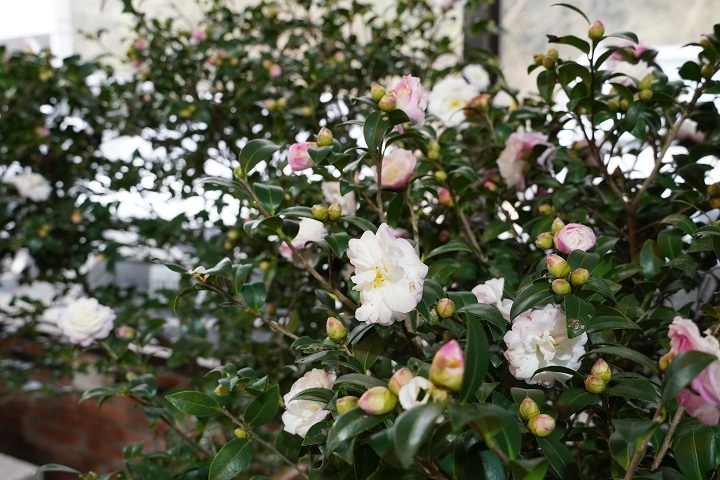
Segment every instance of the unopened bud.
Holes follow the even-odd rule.
[[[438,203],[443,206],[450,207],[454,207],[454,201],[450,192],[447,188],[440,188],[438,196]]]
[[[563,278],[567,277],[570,273],[570,267],[566,260],[558,255],[554,254],[549,254],[546,258],[546,263],[548,270],[553,277],[558,278]]]
[[[326,323],[326,332],[331,341],[337,344],[342,344],[346,341],[348,333],[348,329],[341,321],[334,317],[328,317]]]
[[[440,151],[440,147],[439,143],[435,140],[433,140],[429,142],[428,149],[430,151],[435,151],[439,152]]]
[[[397,105],[397,101],[394,94],[386,94],[379,100],[378,105],[379,109],[383,111],[388,112],[395,110]]]
[[[313,217],[317,220],[321,222],[327,221],[329,216],[328,211],[326,207],[320,204],[315,204],[317,205],[313,205],[311,209]]]
[[[714,70],[712,66],[708,64],[706,64],[702,66],[701,71],[701,76],[707,80],[711,79],[714,73]]]
[[[285,108],[287,105],[287,98],[283,97],[281,97],[277,99],[276,104],[278,108]]]
[[[700,46],[705,49],[708,49],[712,47],[712,44],[708,38],[704,37],[699,40],[699,42]]]
[[[720,208],[720,197],[714,197],[709,199],[709,204],[711,208]]]
[[[554,292],[559,295],[567,295],[571,293],[571,287],[570,283],[563,279],[557,277],[552,283],[551,287]]]
[[[536,65],[541,65],[543,64],[543,60],[545,57],[545,55],[538,53],[533,55],[533,60]]]
[[[238,438],[244,439],[249,437],[249,433],[244,429],[240,428],[236,428],[233,432],[235,437]]]
[[[603,381],[607,382],[611,380],[612,375],[610,366],[608,365],[606,361],[601,358],[594,363],[591,369],[591,374],[600,377]]]
[[[546,55],[551,58],[555,60],[556,60],[559,58],[559,54],[557,50],[553,48],[552,48],[547,51]]]
[[[627,111],[629,107],[630,103],[628,100],[623,98],[620,102],[619,104],[620,106],[620,110],[623,112]]]
[[[609,110],[613,113],[615,113],[620,110],[620,103],[618,100],[614,99],[610,99],[608,102],[608,106]]]
[[[322,127],[317,136],[317,146],[322,147],[331,146],[333,142],[333,135],[331,131],[326,127]]]
[[[434,402],[441,402],[447,400],[448,396],[448,392],[445,390],[437,388],[433,388],[430,390],[430,394]]]
[[[358,405],[358,397],[352,396],[344,396],[346,397],[339,398],[336,402],[336,409],[339,415],[341,415],[357,407]]]
[[[448,298],[443,298],[437,301],[437,312],[440,317],[444,319],[450,318],[455,313],[456,309],[454,302]]]
[[[676,355],[673,353],[669,352],[660,357],[659,361],[658,362],[658,367],[660,372],[663,373],[666,371],[674,359]]]
[[[643,77],[643,78],[638,85],[638,89],[642,90],[651,88],[653,82],[655,78],[653,74],[648,74]]]
[[[527,395],[522,402],[519,407],[519,415],[523,420],[527,421],[536,416],[540,414],[539,406],[533,399],[528,396]]]
[[[495,192],[498,188],[496,184],[490,181],[487,181],[483,183],[483,186],[488,190],[492,192]]]
[[[83,217],[81,213],[78,209],[74,209],[71,215],[71,220],[73,224],[78,225],[82,223]]]
[[[588,38],[594,41],[598,40],[604,36],[605,30],[604,26],[602,22],[597,20],[588,28]]]
[[[412,372],[407,367],[403,367],[394,373],[390,380],[388,384],[389,389],[393,394],[398,395],[400,389],[404,386],[409,383],[413,376]]]
[[[214,390],[214,393],[218,396],[223,396],[221,397],[227,396],[231,393],[229,389],[223,385],[219,384],[218,384]]]
[[[538,248],[543,249],[547,249],[552,248],[554,242],[552,233],[548,232],[543,232],[536,237],[535,243]]]
[[[132,340],[135,336],[136,332],[136,329],[132,327],[126,325],[119,328],[118,328],[116,332],[118,337],[121,338],[128,340]]]
[[[551,215],[554,213],[553,208],[551,205],[547,204],[542,204],[538,206],[538,212],[542,215]]]
[[[706,190],[708,195],[712,197],[719,196],[720,196],[720,182],[717,182],[707,186]]]
[[[427,156],[428,159],[432,161],[437,161],[440,157],[439,151],[433,150],[429,150]]]
[[[565,227],[565,223],[558,217],[556,217],[552,223],[551,228],[552,234],[556,234]]]
[[[328,216],[330,221],[335,221],[341,218],[342,214],[342,207],[337,203],[332,203],[328,208]]]
[[[442,183],[446,182],[448,177],[447,173],[443,170],[439,170],[434,173],[435,178],[438,183]]]
[[[639,99],[642,101],[647,101],[651,100],[653,96],[653,92],[651,89],[648,88],[640,90],[639,95]]]
[[[374,82],[371,86],[371,93],[372,99],[376,102],[378,102],[385,96],[386,92],[384,88],[378,84]]]
[[[357,402],[357,406],[367,413],[373,415],[382,415],[388,413],[394,409],[397,404],[397,398],[388,388],[381,386],[377,386],[371,388],[363,394]]]
[[[590,273],[587,269],[583,268],[578,268],[572,272],[569,279],[571,284],[575,286],[581,286],[587,283],[590,277]]]
[[[451,340],[438,350],[434,357],[431,365],[429,378],[436,386],[446,388],[453,391],[459,391],[461,387],[463,379],[465,364],[464,353],[456,340]]]
[[[530,432],[537,437],[547,437],[555,428],[555,419],[547,414],[540,414],[531,418],[528,422],[527,427]]]
[[[552,58],[548,56],[545,56],[542,61],[542,66],[546,68],[546,69],[550,69],[554,68],[556,61]]]
[[[430,307],[429,312],[429,318],[427,319],[430,324],[433,325],[437,324],[439,321],[439,315],[438,315],[436,307],[434,305]]]
[[[302,106],[300,110],[300,115],[304,117],[311,117],[313,114],[313,108],[309,106]]]
[[[244,173],[241,167],[237,166],[233,171],[234,177],[240,180],[240,179],[244,179]]]
[[[585,381],[585,387],[588,392],[596,394],[602,393],[605,389],[606,383],[603,379],[596,375],[589,375]]]

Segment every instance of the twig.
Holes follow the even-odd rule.
[[[419,235],[418,220],[414,210],[412,199],[410,194],[410,190],[409,186],[405,190],[405,197],[410,213],[411,222],[413,234],[413,238],[415,243],[415,251],[416,255],[420,256],[420,242]]]
[[[647,446],[652,435],[647,435],[643,441],[640,448],[636,450],[632,458],[629,466],[624,477],[624,480],[632,480],[635,471],[639,463],[643,457]],[[662,403],[659,403],[652,419],[655,422],[657,422],[660,416],[663,407]]]
[[[655,456],[651,468],[651,472],[658,468],[670,445],[672,437],[685,411],[684,406],[679,406],[675,414],[667,431],[662,444]]]

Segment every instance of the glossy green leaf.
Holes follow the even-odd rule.
[[[285,193],[283,189],[280,186],[258,183],[253,184],[253,189],[260,203],[269,211],[270,215],[274,215],[276,210],[283,201]]]
[[[532,459],[512,460],[509,466],[515,480],[544,480],[549,466],[548,460],[545,458],[536,458]]]
[[[549,462],[552,468],[561,480],[574,480],[580,477],[575,457],[567,447],[552,435],[550,437],[537,439],[538,445]]]
[[[592,353],[602,356],[605,355],[613,355],[628,359],[646,368],[651,372],[657,375],[658,372],[656,363],[651,360],[646,356],[639,352],[620,345],[611,345],[609,346],[603,346],[593,349]]]
[[[366,118],[363,129],[364,138],[369,150],[372,152],[376,152],[381,146],[385,134],[390,125],[390,122],[387,114],[381,111],[374,111]]]
[[[330,429],[332,428],[333,422],[327,421],[321,421],[311,426],[302,442],[302,446],[323,444],[326,442]]]
[[[489,361],[488,341],[483,327],[477,317],[472,315],[466,315],[466,319],[468,327],[465,349],[465,369],[459,397],[461,403],[465,402],[472,398],[482,383],[486,375]]]
[[[584,268],[592,273],[600,259],[600,255],[596,253],[590,253],[577,249],[572,251],[568,257],[568,263],[572,271],[579,268]]]
[[[434,403],[422,404],[402,413],[396,420],[393,426],[394,434],[393,436],[398,459],[403,467],[407,468],[413,463],[414,457],[435,426],[435,422],[441,415],[444,408],[442,404]]]
[[[353,386],[363,391],[376,386],[387,386],[387,384],[381,380],[371,376],[362,374],[346,374],[336,379],[335,384],[337,386],[345,386],[343,387]]]
[[[542,282],[540,283],[531,284],[519,291],[511,310],[510,316],[512,320],[520,314],[537,306],[543,306],[546,304],[551,303],[554,294],[549,283]]]
[[[349,238],[347,233],[343,232],[338,233],[330,234],[324,237],[325,242],[329,245],[331,249],[337,258],[342,258],[348,248]]]
[[[566,295],[564,298],[564,303],[566,318],[566,322],[568,338],[574,338],[582,334],[591,324],[596,312],[595,307],[588,301],[573,295]]]
[[[271,157],[280,147],[267,140],[261,139],[255,139],[249,141],[242,150],[240,154],[239,159],[243,172],[247,175],[258,163]]]
[[[51,464],[46,464],[38,468],[35,472],[35,474],[47,472],[59,472],[75,474],[81,474],[82,472],[70,467],[64,466],[59,464],[49,463]]]
[[[558,399],[557,404],[559,410],[568,415],[583,410],[589,406],[598,403],[600,400],[598,396],[588,392],[584,389],[580,388],[570,388],[562,393]]]
[[[361,217],[353,216],[343,216],[342,220],[355,226],[359,228],[364,231],[370,231],[376,233],[378,228],[373,224],[367,220]]]
[[[242,299],[252,310],[258,311],[264,306],[267,295],[267,291],[264,282],[253,282],[255,283],[245,284],[242,289],[241,294]]]
[[[544,70],[538,75],[537,80],[537,87],[539,91],[541,97],[547,102],[551,100],[554,92],[554,88],[557,82],[557,75],[554,70]]]
[[[461,241],[452,241],[443,245],[432,250],[425,258],[426,260],[438,255],[441,255],[446,253],[462,251],[465,252],[470,252],[472,251],[469,246],[465,243]]]
[[[340,448],[342,444],[354,438],[358,435],[384,422],[388,415],[369,415],[359,408],[356,408],[345,413],[338,418],[329,433],[327,439],[325,454],[325,458],[330,458],[334,452]]]
[[[492,305],[476,303],[472,303],[456,309],[458,314],[468,314],[486,322],[502,334],[506,332],[509,324],[504,318],[496,306]]]
[[[679,257],[682,253],[682,233],[676,229],[672,229],[668,230],[664,230],[659,233],[657,239],[657,243],[663,255],[668,258],[673,259]]]
[[[685,233],[689,235],[693,235],[698,229],[695,223],[688,217],[684,215],[678,214],[673,214],[668,216],[661,220],[661,224],[667,224],[672,225],[680,229]]]
[[[185,391],[172,394],[165,397],[171,404],[184,413],[200,417],[212,415],[216,413],[220,410],[220,406],[214,398],[201,392],[193,391]]]
[[[210,467],[209,480],[232,480],[245,471],[250,464],[253,456],[252,443],[250,439],[242,438],[235,438],[223,446],[214,458]]]
[[[703,480],[711,478],[711,473],[720,459],[720,434],[710,426],[702,424],[694,420],[685,420],[680,426],[673,437],[672,448],[675,457],[678,461],[678,466],[688,480]]]
[[[369,370],[385,349],[391,338],[379,335],[377,331],[373,329],[363,336],[363,338],[354,346],[353,353],[355,357],[359,360],[363,367],[364,371]]]
[[[645,438],[651,435],[658,425],[657,423],[651,420],[631,419],[616,419],[613,423],[614,430],[610,437],[609,442],[610,450],[614,460],[626,471],[628,469],[631,460],[636,451],[640,448]]]
[[[610,396],[620,396],[631,399],[638,400],[642,400],[656,404],[661,399],[655,387],[651,382],[643,378],[631,378],[629,379],[623,379],[619,381],[614,385],[606,389],[605,393]]]
[[[280,402],[279,385],[275,384],[252,401],[245,410],[243,417],[246,422],[252,426],[259,426],[264,425],[271,421],[275,416],[279,407]]]
[[[696,351],[682,351],[673,360],[663,376],[662,383],[662,401],[665,405],[671,400],[711,363],[717,360],[716,356],[704,352]]]

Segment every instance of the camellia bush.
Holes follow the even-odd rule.
[[[588,25],[585,38],[550,31],[548,52],[536,55],[529,70],[538,70],[536,94],[520,100],[488,61],[463,63],[429,74],[393,60],[395,78],[375,77],[348,92],[344,122],[318,121],[302,139],[291,126],[292,113],[277,112],[278,130],[231,125],[235,118],[194,119],[187,128],[202,128],[195,152],[201,160],[218,153],[226,163],[224,176],[199,175],[201,188],[218,188],[241,204],[228,255],[208,249],[192,263],[163,262],[183,277],[186,287],[177,295],[176,308],[192,303],[196,315],[211,313],[234,319],[243,335],[230,322],[200,323],[219,337],[216,369],[207,368],[194,389],[158,394],[155,375],[129,347],[144,342],[136,330],[118,327],[113,311],[94,300],[79,300],[65,308],[57,323],[71,341],[85,347],[99,341],[112,358],[109,364],[129,373],[119,384],[88,391],[83,398],[127,396],[144,406],[149,419],[170,424],[165,452],[145,452],[139,443],[125,448],[126,468],[106,478],[266,478],[284,472],[306,479],[579,479],[712,479],[720,476],[720,316],[716,294],[720,231],[716,219],[720,187],[711,177],[720,139],[720,119],[715,102],[720,89],[720,25],[698,40],[674,82],[654,60],[657,53],[631,33],[607,34],[603,25],[571,7]],[[208,40],[205,31],[187,34],[194,45]],[[200,148],[212,135],[225,135],[224,143]],[[418,4],[406,1],[396,10],[399,19]],[[215,95],[193,113],[223,102],[225,97]],[[152,36],[134,47],[139,52],[154,45]],[[180,100],[168,96],[166,109],[180,108]],[[153,122],[157,133],[179,127]],[[559,56],[556,45],[572,47],[568,57]],[[148,102],[148,118],[158,112]]]

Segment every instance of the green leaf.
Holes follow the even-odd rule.
[[[220,411],[220,407],[216,400],[210,396],[201,392],[193,391],[184,391],[168,395],[165,397],[171,404],[184,413],[200,417],[212,415]]]
[[[363,366],[363,370],[368,371],[383,352],[390,340],[389,336],[383,337],[374,329],[364,335],[362,339],[356,344],[353,350],[354,355],[360,362]]]
[[[698,375],[709,365],[714,361],[718,359],[716,356],[704,352],[696,351],[683,351],[674,358],[667,370],[664,374],[662,382],[662,403],[667,404]]]
[[[583,410],[589,406],[599,402],[599,397],[580,388],[570,388],[562,393],[558,399],[557,405],[559,410],[568,415]]]
[[[390,124],[387,114],[381,111],[374,111],[366,118],[363,129],[364,137],[369,150],[375,156],[382,145],[383,138]]]
[[[639,330],[642,328],[634,322],[621,315],[609,316],[611,315],[599,315],[594,318],[587,330],[588,333],[607,330],[618,330],[622,329],[631,330]]]
[[[434,427],[436,419],[441,416],[444,406],[435,402],[423,405],[419,405],[402,413],[393,424],[395,449],[397,453],[397,457],[401,465],[405,468],[409,467],[414,461],[414,457]]]
[[[592,273],[600,259],[600,255],[596,253],[590,253],[577,249],[572,251],[568,257],[568,263],[572,271],[579,268],[584,268]]]
[[[615,301],[614,293],[620,290],[620,285],[602,278],[591,276],[582,288],[583,291],[590,291],[599,293],[608,300]]]
[[[254,267],[252,264],[237,264],[232,267],[233,272],[231,281],[232,279],[233,292],[236,296],[240,294],[242,288],[247,278],[252,271]]]
[[[247,175],[257,164],[271,156],[281,147],[267,140],[259,139],[254,140],[250,140],[244,147],[239,155],[239,159],[243,172]]]
[[[263,307],[267,296],[267,291],[264,282],[255,282],[244,285],[241,291],[242,300],[253,310],[258,311]]]
[[[613,423],[615,429],[611,435],[609,441],[610,450],[613,457],[624,470],[628,469],[631,460],[636,451],[640,448],[645,438],[651,435],[658,425],[657,423],[651,420],[629,419],[615,419]]]
[[[325,454],[326,459],[329,459],[335,451],[339,449],[345,442],[356,437],[361,433],[382,423],[390,416],[388,415],[369,415],[359,408],[356,408],[345,413],[338,418],[329,433],[327,439]]]
[[[309,400],[318,402],[327,403],[335,396],[335,392],[331,390],[323,388],[310,388],[302,391],[290,399],[290,401],[297,400]]]
[[[512,460],[509,465],[511,471],[515,480],[543,480],[547,472],[549,465],[547,458],[536,458],[532,459]]]
[[[672,229],[668,230],[663,230],[658,234],[657,241],[660,250],[665,257],[672,259],[679,257],[682,253],[682,235],[680,231],[676,229]]]
[[[429,259],[435,256],[440,255],[451,252],[462,251],[467,252],[471,252],[470,247],[465,243],[461,241],[451,241],[446,244],[436,248],[431,251],[425,258],[425,260]]]
[[[500,312],[496,306],[492,305],[476,303],[468,304],[458,309],[456,313],[460,314],[465,313],[476,317],[494,327],[503,335],[508,329],[508,323]]]
[[[283,201],[285,192],[280,186],[258,183],[253,184],[253,189],[260,203],[269,211],[270,215],[274,215],[276,210]]]
[[[275,416],[279,407],[280,402],[279,385],[275,384],[252,401],[245,410],[243,417],[246,422],[252,426],[259,426],[264,425],[271,421]]]
[[[229,258],[225,258],[213,267],[207,270],[206,273],[208,275],[220,276],[231,280],[233,276],[233,267],[232,262]]]
[[[550,366],[544,367],[539,369],[535,371],[533,377],[540,373],[548,371],[552,372],[563,373],[579,379],[584,381],[584,376],[578,372],[569,368],[560,366]]]
[[[302,442],[302,446],[323,444],[326,442],[328,434],[331,428],[332,428],[333,422],[327,421],[321,421],[311,426]]]
[[[559,37],[552,35],[545,35],[548,37],[549,43],[556,43],[573,46],[581,51],[587,55],[590,51],[590,46],[588,42],[581,39],[575,36],[571,35],[567,35]]]
[[[348,248],[349,239],[348,234],[344,232],[341,232],[328,235],[324,237],[325,242],[328,244],[333,252],[339,259],[343,257]]]
[[[582,10],[575,6],[565,3],[555,3],[557,4],[552,4],[552,6],[558,6],[566,8],[572,10],[580,15],[585,19],[588,24],[592,24],[591,23],[588,18]]]
[[[564,298],[564,303],[566,318],[566,322],[568,338],[574,338],[582,334],[591,324],[596,312],[595,308],[592,303],[573,295],[566,295]]]
[[[694,420],[687,420],[679,427],[673,439],[673,452],[682,473],[690,480],[704,480],[712,477],[711,473],[720,459],[720,436],[713,431],[713,427],[701,424]]]
[[[549,283],[544,282],[531,284],[519,291],[511,309],[510,318],[514,319],[520,314],[525,312],[539,305],[548,303],[553,298],[554,294]]]
[[[658,374],[657,365],[646,356],[639,352],[620,345],[611,345],[609,346],[605,346],[593,349],[592,353],[599,355],[614,355],[631,360],[638,364],[643,366],[656,375]]]
[[[80,403],[91,398],[99,396],[106,397],[111,397],[119,394],[117,387],[95,387],[84,392],[78,401]]]
[[[557,438],[551,436],[547,438],[537,438],[538,445],[549,462],[551,466],[561,480],[574,480],[580,478],[578,469],[575,458],[565,445],[560,442]]]
[[[653,403],[659,403],[660,397],[654,385],[649,381],[643,378],[630,378],[618,381],[616,385],[606,389],[605,393],[610,396],[619,396],[632,399],[642,400]]]
[[[661,260],[655,255],[655,241],[648,239],[644,243],[640,253],[640,263],[643,268],[644,275],[647,280],[652,279],[659,273],[661,265]]]
[[[459,400],[462,404],[472,398],[482,383],[486,375],[489,361],[489,356],[488,341],[483,327],[478,318],[472,315],[467,315],[466,319],[468,327],[465,349],[465,369],[459,397]]]
[[[680,229],[685,233],[689,235],[693,235],[697,231],[697,227],[695,223],[688,217],[684,215],[678,214],[673,214],[664,218],[660,223],[672,225]]]
[[[370,231],[376,234],[377,230],[377,227],[367,220],[363,218],[355,216],[343,216],[342,220],[353,225],[354,225],[364,231]]]
[[[76,474],[81,474],[82,472],[70,467],[65,466],[58,464],[50,463],[52,464],[46,464],[38,468],[35,472],[35,474],[46,472],[60,472]]]
[[[537,80],[537,87],[542,98],[548,103],[552,98],[555,86],[557,82],[557,75],[554,70],[544,70],[538,75]]]
[[[233,480],[247,468],[251,463],[253,454],[251,440],[246,438],[235,438],[223,446],[214,458],[210,466],[209,476],[209,480]]]
[[[345,387],[352,386],[361,391],[364,391],[376,386],[387,386],[387,383],[369,375],[359,374],[346,374],[336,379],[335,386],[343,386]]]

